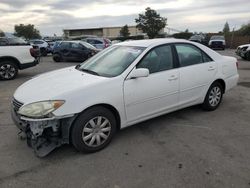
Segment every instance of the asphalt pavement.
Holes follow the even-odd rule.
[[[66,145],[57,149],[45,158],[37,158],[31,149],[27,147],[26,142],[17,138],[18,131],[10,118],[10,104],[14,91],[20,84],[41,73],[69,66],[73,66],[78,63],[54,63],[50,56],[43,58],[38,66],[21,71],[16,80],[0,82],[0,188],[11,187],[52,187],[113,188],[145,188],[182,187],[198,188],[202,187],[215,188],[226,188],[233,187],[237,188],[250,187],[250,62],[244,61],[239,58],[239,70],[240,78],[239,85],[225,95],[222,104],[215,112],[205,112],[198,106],[191,107],[156,118],[130,127],[120,131],[109,146],[105,149],[99,152],[91,154],[78,153],[72,146]],[[235,56],[233,50],[219,51],[225,55]]]

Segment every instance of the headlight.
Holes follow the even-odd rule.
[[[28,104],[23,106],[19,109],[18,114],[25,116],[30,117],[38,118],[45,117],[50,114],[50,113],[54,111],[64,104],[65,101],[59,100],[55,100],[57,101],[45,101]]]

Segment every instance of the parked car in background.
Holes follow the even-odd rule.
[[[194,35],[190,37],[189,40],[195,42],[202,43],[202,37],[199,35]]]
[[[42,56],[48,56],[46,55],[50,52],[49,45],[46,41],[37,39],[33,40],[30,40],[29,43],[33,46],[38,47]]]
[[[207,41],[208,42],[206,39],[206,35],[201,34],[197,34],[192,36],[189,38],[189,41],[196,42],[206,45],[207,45]]]
[[[27,68],[32,67],[38,64],[39,60],[38,61],[39,50],[34,48],[26,42],[23,40],[19,38],[0,38],[0,80],[9,80],[13,79],[17,76],[18,72],[18,70],[22,70]]]
[[[220,49],[225,50],[226,45],[225,38],[224,36],[218,35],[214,35],[213,37],[212,35],[209,41],[209,47],[213,49]]]
[[[244,45],[238,46],[236,50],[236,54],[242,58],[246,60],[249,60],[250,62],[250,44],[246,44]]]
[[[47,52],[47,53],[51,53],[52,55],[53,51],[53,47],[55,43],[55,41],[48,40],[44,40],[48,43]]]
[[[82,40],[85,41],[90,44],[92,45],[98,49],[104,49],[110,46],[111,45],[111,41],[109,39],[103,38],[86,38]]]
[[[34,150],[38,156],[43,157],[62,144],[72,144],[77,150],[85,152],[96,152],[107,146],[111,141],[117,130],[176,110],[199,104],[206,110],[212,111],[218,108],[222,100],[224,94],[236,85],[239,77],[237,70],[237,60],[232,57],[223,56],[203,45],[185,40],[175,39],[152,39],[118,43],[102,51],[82,64],[46,73],[26,82],[17,89],[13,96],[12,111],[12,117],[17,127],[27,135],[27,142]]]
[[[9,46],[13,45],[15,46],[19,45],[23,46],[25,45],[29,45],[29,43],[21,38],[15,37],[0,37],[0,46]]]
[[[86,42],[82,41],[63,41],[57,44],[59,45],[53,49],[53,60],[56,62],[67,61],[71,61],[82,62],[86,60],[94,55],[100,51],[90,44]]]
[[[53,54],[55,49],[59,46],[62,41],[55,41],[52,47],[52,54]]]

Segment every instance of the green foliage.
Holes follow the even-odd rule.
[[[15,25],[14,27],[15,31],[14,35],[20,37],[24,37],[24,38],[29,40],[30,39],[39,39],[41,38],[40,33],[34,26],[35,25],[30,24],[26,25],[22,24],[18,25]]]
[[[136,18],[135,21],[137,24],[137,26],[136,27],[140,29],[145,33],[147,33],[147,34],[149,38],[153,38],[157,37],[158,33],[167,25],[167,19],[163,17],[160,16],[160,14],[156,14],[158,13],[154,10],[148,7],[149,8],[146,8],[145,14],[139,14],[139,18]]]
[[[172,35],[174,38],[183,39],[188,39],[194,34],[187,31],[189,30],[187,30],[184,32],[176,33]]]
[[[128,25],[126,25],[122,27],[120,31],[120,36],[125,37],[125,38],[130,36],[130,31],[129,33]]]
[[[226,22],[223,29],[223,32],[226,36],[226,34],[230,33],[230,28],[228,22]]]
[[[250,36],[250,23],[249,23],[245,25],[241,25],[243,26],[236,32],[238,35],[246,36]]]

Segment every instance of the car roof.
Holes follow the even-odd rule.
[[[168,38],[163,38],[159,39],[153,39],[139,40],[127,41],[116,44],[113,45],[133,46],[144,47],[155,46],[163,44],[172,43],[179,43],[177,42],[182,43],[180,42],[191,43],[187,40],[182,39]]]

